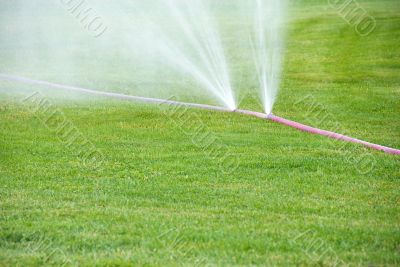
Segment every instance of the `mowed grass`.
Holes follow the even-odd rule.
[[[274,123],[238,115],[188,109],[183,116],[171,108],[70,95],[69,100],[37,87],[0,82],[0,265],[33,266],[51,265],[146,266],[275,266],[398,266],[400,262],[399,157],[303,133]],[[377,21],[377,29],[367,37],[361,37],[324,1],[309,1],[293,2],[290,21],[282,89],[274,110],[278,115],[388,146],[400,148],[400,8],[397,1],[372,1],[358,1]],[[56,133],[47,128],[42,116],[32,112],[32,105],[22,104],[21,100],[38,90],[105,156],[98,170],[82,164],[79,144],[65,145]],[[233,155],[237,163],[236,168],[221,164],[220,155]],[[242,101],[242,107],[259,110],[258,102],[250,96]],[[7,72],[9,59],[0,63],[1,71]],[[202,136],[208,136],[209,145],[204,144]]]

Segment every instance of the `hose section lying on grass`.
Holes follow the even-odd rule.
[[[400,155],[400,150],[371,143],[336,133],[312,127],[279,117],[275,115],[245,110],[231,110],[221,107],[216,106],[192,103],[187,103],[170,100],[132,96],[118,93],[104,92],[88,89],[72,86],[64,85],[37,80],[27,78],[18,76],[3,74],[0,73],[0,79],[34,85],[38,85],[53,88],[85,93],[108,97],[122,100],[137,101],[149,103],[156,103],[161,104],[183,106],[218,111],[238,113],[259,118],[273,121],[308,133],[322,135],[330,138],[363,145],[370,148],[392,154]]]

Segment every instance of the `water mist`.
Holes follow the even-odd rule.
[[[280,84],[281,70],[284,42],[284,32],[282,28],[287,7],[286,0],[255,0],[254,29],[254,36],[251,41],[254,55],[254,59],[260,87],[260,93],[264,110],[265,113],[270,114],[272,111],[274,103],[276,99]]]

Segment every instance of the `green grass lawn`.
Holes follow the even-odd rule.
[[[315,266],[400,266],[400,157],[304,133],[270,122],[239,115],[197,110],[184,110],[143,104],[122,102],[73,94],[55,93],[43,88],[0,81],[0,266],[78,265],[83,266]],[[277,115],[391,147],[400,148],[400,9],[399,0],[379,0],[357,1],[377,22],[377,28],[369,35],[363,38],[325,1],[292,1],[282,86],[274,111]],[[0,71],[61,82],[71,79],[81,86],[110,89],[129,84],[129,62],[115,67],[115,71],[107,76],[102,58],[82,59],[86,64],[78,74],[59,76],[62,66],[52,67],[45,55],[34,62],[27,60],[26,69],[20,69],[25,46],[16,39],[3,37],[23,30],[12,26],[12,2],[0,4]],[[37,91],[53,105],[52,110],[62,111],[63,116],[104,156],[99,167],[84,164],[79,143],[68,144],[44,122],[47,113],[34,112],[35,106],[22,100]],[[257,100],[248,95],[241,101],[241,107],[260,110]],[[244,74],[240,82],[243,88],[254,86],[252,78]],[[224,164],[220,158],[227,155],[235,159],[234,165]],[[235,18],[221,15],[223,21]],[[70,50],[79,51],[79,46]]]

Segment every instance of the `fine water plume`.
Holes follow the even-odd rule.
[[[179,0],[164,0],[169,14],[168,19],[172,25],[174,25],[175,32],[168,31],[159,26],[155,23],[151,23],[152,32],[156,32],[156,44],[153,54],[160,54],[156,57],[163,60],[171,66],[181,72],[191,76],[211,94],[218,99],[221,104],[232,110],[236,108],[233,91],[230,80],[227,62],[217,29],[206,3],[202,0],[183,1]]]
[[[282,29],[286,8],[286,0],[255,0],[254,13],[254,36],[250,37],[250,42],[252,43],[252,47],[256,69],[260,87],[260,93],[263,106],[265,113],[270,114],[272,111],[274,103],[276,99],[280,84],[281,70],[284,42],[284,33]]]
[[[232,110],[236,108],[233,89],[231,84],[228,65],[220,37],[220,33],[210,9],[208,1],[200,0],[183,1],[179,0],[149,0],[147,1],[123,1],[124,5],[119,4],[119,9],[116,13],[121,15],[113,19],[112,31],[108,33],[119,40],[124,48],[124,59],[129,58],[130,62],[137,65],[142,74],[136,80],[149,80],[159,83],[155,89],[147,87],[148,92],[143,93],[143,84],[140,84],[141,93],[135,92],[130,93],[135,95],[162,98],[182,99],[201,103],[206,99]],[[126,13],[126,10],[134,10],[134,14]],[[154,74],[149,77],[145,72]],[[181,98],[185,95],[189,98]],[[124,25],[122,30],[120,25]]]

